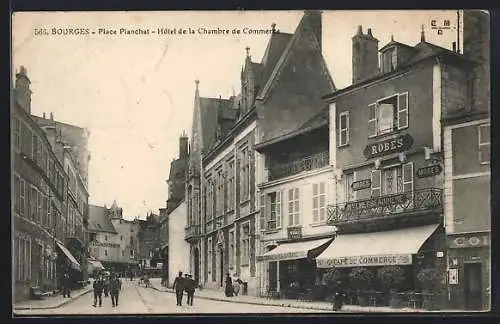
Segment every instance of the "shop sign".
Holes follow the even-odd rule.
[[[442,172],[442,168],[441,165],[437,164],[433,165],[417,169],[416,174],[418,178],[423,178],[437,175],[441,173]]]
[[[394,195],[383,197],[375,197],[368,200],[359,201],[355,202],[351,202],[347,203],[345,209],[350,210],[354,210],[367,209],[391,206],[403,204],[411,198],[411,193],[401,193],[403,194]]]
[[[408,265],[412,264],[412,254],[396,254],[394,255],[377,255],[373,256],[369,255],[363,256],[359,256],[343,257],[327,259],[317,259],[317,266],[321,268],[340,267],[348,267],[371,266],[377,266],[400,265]]]
[[[291,240],[298,240],[302,238],[302,228],[300,227],[292,227],[288,228],[288,239]]]
[[[308,251],[292,251],[290,252],[284,252],[279,254],[263,255],[258,258],[258,261],[276,261],[293,260],[306,258],[307,256]]]
[[[107,247],[115,248],[119,248],[120,246],[119,244],[106,242],[105,242],[94,241],[90,242],[90,245],[96,246]]]
[[[371,179],[363,179],[365,180],[356,181],[351,184],[351,187],[353,191],[356,191],[366,189],[371,187]]]
[[[402,152],[410,149],[413,143],[413,138],[408,134],[394,138],[385,140],[380,142],[367,145],[363,153],[367,159],[382,156],[389,154]]]
[[[448,238],[449,248],[464,248],[479,247],[490,246],[490,239],[489,234],[477,234],[465,235]]]

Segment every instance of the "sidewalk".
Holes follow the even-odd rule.
[[[27,300],[15,303],[13,306],[14,311],[17,310],[43,309],[55,309],[72,302],[82,296],[88,293],[93,290],[91,285],[88,285],[84,288],[80,289],[71,291],[71,298],[63,298],[62,294],[60,293],[54,296],[46,297],[40,300]]]
[[[283,299],[273,300],[260,297],[244,295],[240,295],[236,297],[226,297],[222,291],[205,289],[201,290],[197,290],[195,294],[195,298],[199,298],[220,301],[248,304],[273,306],[298,308],[312,310],[329,311],[333,312],[331,303],[318,301],[308,302],[289,299]],[[374,312],[381,313],[408,312],[419,313],[428,311],[420,309],[405,308],[397,309],[389,307],[366,307],[354,305],[344,305],[341,312],[346,313],[357,313]],[[156,278],[151,279],[152,289],[173,293],[175,292],[171,289],[161,286],[160,279]],[[443,310],[439,312],[453,312]]]

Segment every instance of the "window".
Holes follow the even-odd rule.
[[[34,135],[33,133],[32,138],[32,152],[31,157],[36,161],[38,149],[38,139],[35,133]]]
[[[21,144],[21,133],[20,124],[21,126],[19,119],[13,117],[12,122],[13,135],[12,138],[13,142],[12,144],[15,150],[19,152],[20,150]]]
[[[268,229],[274,229],[281,228],[282,216],[282,191],[279,191],[268,194],[269,203],[270,205],[270,209],[268,215],[269,219],[268,220]]]
[[[249,157],[248,147],[243,147],[245,148],[241,149],[240,156],[240,202],[243,202],[249,199],[249,188],[250,184],[249,171],[249,161],[250,155]]]
[[[20,178],[16,175],[14,175],[14,209],[16,213],[19,213],[20,211]]]
[[[37,197],[38,197],[36,188],[33,185],[31,188],[30,207],[30,219],[32,220],[36,220],[37,218]]]
[[[123,236],[120,236],[120,241],[123,241]]]
[[[107,256],[108,256],[108,252],[107,249],[104,249],[104,255]]]
[[[326,217],[326,189],[325,182],[322,182],[313,184],[313,223],[325,221]]]
[[[105,235],[105,241],[108,241],[108,237],[109,236]]]
[[[223,214],[224,212],[224,199],[225,201],[224,192],[224,176],[223,171],[221,168],[217,173],[217,183],[216,204],[216,215],[219,216]]]
[[[213,217],[213,202],[214,204],[213,184],[211,178],[207,180],[206,190],[207,194],[206,195],[206,215],[207,221],[211,220]]]
[[[368,105],[369,113],[368,127],[369,131],[369,137],[374,137],[376,136],[394,132],[394,131],[407,128],[409,123],[408,102],[408,92],[397,94],[379,101],[375,103]]]
[[[132,248],[130,251],[130,258],[134,258],[135,256],[134,250]]]
[[[40,167],[42,164],[43,158],[42,154],[43,148],[43,144],[41,139],[39,138],[38,137],[37,152],[37,163]]]
[[[21,127],[21,152],[25,154],[27,156],[32,157],[32,133],[31,131],[26,125],[22,124]]]
[[[48,219],[47,215],[48,207],[48,198],[45,196],[43,196],[42,199],[42,224],[45,226],[49,225],[48,224]]]
[[[298,225],[300,224],[299,217],[300,213],[299,196],[299,188],[294,188],[296,189],[289,189],[288,194],[288,206],[289,226]]]
[[[349,113],[350,112],[347,111],[340,113],[339,118],[339,146],[344,146],[349,144]]]
[[[234,253],[235,243],[234,230],[231,230],[229,233],[229,267],[232,269],[234,265]]]
[[[405,192],[413,192],[414,189],[413,184],[413,162],[409,162],[405,164],[379,170],[372,170],[371,176],[372,186],[372,196],[374,197],[382,195],[386,195],[397,194]]]
[[[233,160],[228,163],[228,171],[227,178],[228,176],[227,189],[227,202],[226,204],[229,211],[234,210],[235,204],[235,183],[234,178],[235,176],[234,171],[235,173],[234,164],[234,160]]]
[[[31,241],[28,237],[17,236],[15,239],[14,249],[15,261],[15,274],[17,281],[27,281],[31,280]]]
[[[241,225],[241,249],[240,254],[241,258],[240,263],[241,261],[241,265],[248,265],[250,260],[250,229],[250,225],[249,223],[245,223]]]
[[[38,224],[43,225],[43,211],[42,213],[43,207],[43,197],[41,192],[39,191],[37,191],[37,220]]]
[[[209,275],[212,271],[212,240],[210,237],[207,242],[207,269]]]
[[[479,134],[479,160],[481,164],[490,164],[490,157],[491,153],[490,148],[490,124],[486,124],[484,125],[480,125],[478,130]]]

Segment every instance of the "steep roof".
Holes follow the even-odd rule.
[[[261,91],[265,83],[271,75],[277,63],[293,36],[293,34],[287,33],[280,33],[273,33],[271,36],[267,47],[261,62],[261,74],[262,86]]]
[[[110,218],[107,216],[105,207],[97,206],[89,204],[89,215],[88,230],[91,232],[103,232],[112,233],[116,234],[117,232],[112,223]]]
[[[216,137],[216,132],[220,111],[223,110],[225,114],[233,102],[228,99],[200,97],[200,108],[202,127],[201,125],[202,130],[203,146],[204,150],[208,150],[212,145],[215,141]]]

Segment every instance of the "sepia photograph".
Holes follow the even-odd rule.
[[[11,221],[12,317],[216,314],[341,314],[400,313],[409,314],[487,312],[491,310],[490,75],[490,14],[487,10],[449,10],[113,11],[12,12],[11,33],[10,135],[11,139]]]

